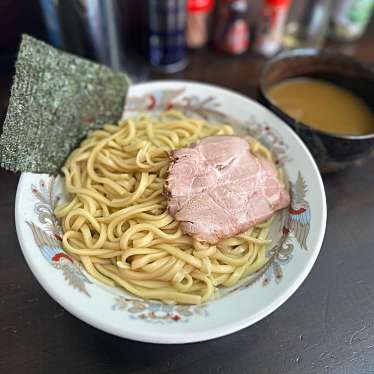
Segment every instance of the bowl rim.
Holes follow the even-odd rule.
[[[100,330],[120,337],[142,342],[168,344],[179,344],[199,342],[221,337],[236,332],[252,325],[266,317],[275,311],[291,297],[302,284],[310,273],[316,261],[321,249],[326,231],[327,213],[326,195],[321,175],[312,155],[298,135],[281,119],[277,117],[279,121],[283,122],[284,128],[296,141],[302,149],[306,159],[310,162],[310,166],[316,177],[316,182],[318,186],[318,193],[321,197],[320,224],[317,237],[313,246],[315,250],[311,252],[303,268],[298,274],[294,283],[290,284],[284,292],[278,293],[276,297],[261,310],[256,313],[223,325],[218,328],[215,327],[197,332],[177,333],[171,333],[160,336],[146,328],[135,332],[125,331],[119,327],[115,328],[105,320],[101,320],[93,316],[85,309],[83,314],[78,306],[71,300],[56,291],[34,262],[31,253],[28,249],[29,245],[26,238],[22,236],[23,226],[23,208],[21,204],[24,183],[29,174],[36,175],[32,173],[22,173],[18,184],[15,205],[15,221],[17,234],[21,249],[29,268],[44,290],[59,304],[70,313],[82,321]],[[207,86],[218,90],[227,91],[252,103],[271,113],[269,109],[254,100],[227,88],[195,81],[179,80],[169,80],[163,81],[156,80],[137,84],[136,86],[144,85],[150,87],[155,84],[175,85],[173,84]]]
[[[277,115],[281,115],[288,121],[292,122],[292,124],[316,133],[320,135],[329,136],[337,139],[346,140],[367,140],[374,139],[374,132],[367,134],[360,135],[344,134],[339,134],[318,129],[308,125],[305,123],[297,120],[290,116],[278,107],[266,92],[264,88],[266,76],[272,68],[282,61],[287,61],[288,59],[308,57],[321,57],[323,56],[336,57],[345,61],[345,62],[353,64],[373,75],[374,80],[374,67],[370,65],[370,64],[347,55],[328,48],[326,49],[302,48],[295,49],[282,51],[268,61],[266,63],[262,69],[259,82],[259,89],[260,95],[268,102],[265,104],[270,104],[271,108]],[[292,77],[287,79],[293,79]]]

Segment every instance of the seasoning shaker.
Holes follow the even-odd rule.
[[[186,37],[186,43],[188,48],[192,49],[196,49],[204,47],[207,43],[209,38],[209,16],[214,6],[214,0],[187,0],[187,14]]]
[[[249,41],[248,12],[249,8],[247,0],[220,0],[218,3],[216,27],[214,33],[214,45],[217,49],[227,53],[236,55],[244,53],[248,49]]]
[[[272,56],[280,50],[282,46],[282,39],[286,21],[287,15],[291,1],[292,0],[263,0],[263,7],[257,27],[256,37],[254,45],[255,51],[263,55],[268,57]]]

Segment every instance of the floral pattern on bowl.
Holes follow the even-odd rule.
[[[180,321],[186,323],[192,315],[197,315],[203,317],[207,317],[208,315],[207,304],[197,305],[198,306],[190,305],[171,305],[156,301],[152,301],[135,298],[128,298],[121,296],[115,298],[115,304],[112,306],[112,310],[120,310],[125,311],[131,314],[131,318],[144,320],[145,322],[158,323],[172,323]]]

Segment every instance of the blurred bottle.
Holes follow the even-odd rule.
[[[82,1],[70,0],[59,1],[53,0],[40,0],[44,18],[50,43],[56,47],[78,55],[92,59],[109,66],[114,69],[119,70],[122,66],[122,46],[118,29],[118,13],[116,1],[112,0],[103,1],[99,0]]]
[[[173,73],[182,70],[187,65],[185,36],[186,22],[186,0],[148,0],[149,10],[149,56],[151,65],[157,70],[169,73]]]
[[[293,2],[287,22],[283,39],[283,46],[286,48],[297,48],[301,47],[320,48],[323,46],[328,30],[330,14],[331,14],[332,0],[310,0],[300,1],[298,0]]]
[[[145,29],[142,14],[146,13],[146,8],[140,4],[136,9],[130,9],[130,1],[133,6],[133,0],[60,0],[40,0],[49,41],[55,47],[80,56],[105,64],[115,70],[123,70],[134,80],[139,81],[147,79],[146,62],[133,47],[129,42],[131,36],[132,42],[141,43],[139,34],[144,34]],[[137,28],[142,27],[143,33],[135,32],[130,27],[129,17],[136,18],[138,24]]]
[[[292,0],[263,0],[263,8],[258,23],[254,47],[256,52],[265,56],[270,57],[279,51],[282,46],[282,41],[287,15],[291,1]]]
[[[248,11],[249,9],[247,0],[220,0],[218,3],[216,27],[214,33],[214,44],[217,49],[232,54],[242,54],[248,49],[249,43]]]
[[[211,13],[214,6],[214,0],[187,0],[187,18],[186,41],[187,47],[191,49],[196,49],[204,47],[207,44],[209,36],[209,17]]]
[[[352,41],[357,39],[363,35],[371,18],[374,6],[374,0],[338,0],[334,2],[334,8],[332,13],[331,22],[330,35],[332,39],[340,41]]]

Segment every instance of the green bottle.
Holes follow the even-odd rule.
[[[334,9],[331,18],[331,24],[330,35],[333,39],[341,41],[351,41],[357,39],[363,35],[370,20],[373,10],[374,4],[374,0],[336,0],[333,9]]]

